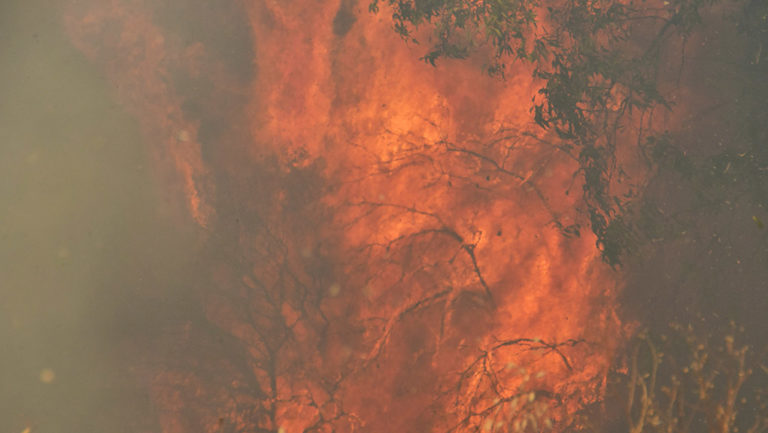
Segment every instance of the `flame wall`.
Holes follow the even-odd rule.
[[[73,41],[114,82],[116,98],[141,122],[162,186],[178,205],[175,218],[193,218],[204,235],[198,293],[209,323],[188,323],[152,350],[156,359],[148,379],[163,432],[224,431],[472,431],[479,428],[520,429],[521,409],[542,401],[541,418],[566,423],[570,415],[599,398],[607,368],[623,331],[615,315],[615,281],[601,261],[592,236],[566,238],[552,221],[575,222],[579,195],[566,193],[574,187],[574,163],[531,123],[530,102],[537,88],[523,65],[503,83],[486,77],[475,61],[447,62],[434,69],[418,61],[421,47],[405,45],[391,30],[386,13],[368,14],[366,3],[351,0],[234,2],[107,0],[68,5],[66,23]]]

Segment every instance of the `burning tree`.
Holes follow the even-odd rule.
[[[626,167],[625,151],[620,148],[633,142],[625,131],[638,132],[635,147],[641,147],[648,136],[653,139],[655,125],[652,120],[655,107],[671,109],[673,102],[663,94],[670,81],[664,62],[685,62],[685,45],[705,11],[718,0],[681,0],[658,2],[572,0],[551,2],[533,0],[509,2],[503,1],[446,0],[429,2],[372,0],[370,10],[378,12],[380,3],[389,4],[395,31],[404,39],[417,44],[426,38],[430,47],[421,59],[433,65],[440,59],[464,59],[472,56],[483,60],[489,74],[504,77],[508,71],[529,70],[539,86],[530,109],[537,124],[543,128],[554,131],[562,141],[559,148],[579,163],[575,176],[582,178],[583,196],[589,223],[605,260],[613,266],[620,264],[622,254],[633,247],[633,228],[624,216],[626,209],[642,190],[642,176]],[[563,232],[568,235],[578,232],[578,227],[566,226]]]
[[[75,43],[117,83],[117,96],[139,120],[165,187],[200,229],[200,285],[194,288],[206,320],[183,322],[167,344],[159,345],[149,382],[163,431],[360,432],[403,431],[534,431],[568,423],[580,410],[601,400],[615,350],[632,326],[623,325],[616,314],[616,278],[600,259],[616,265],[628,232],[617,212],[642,184],[642,177],[621,184],[634,157],[620,153],[639,127],[654,126],[645,116],[664,101],[655,87],[655,68],[673,31],[688,32],[701,2],[636,7],[630,3],[569,1],[552,8],[528,2],[389,2],[399,35],[410,38],[413,27],[434,22],[438,36],[424,60],[465,57],[487,36],[490,62],[484,70],[471,63],[455,63],[439,71],[423,67],[377,15],[360,13],[349,0],[307,6],[300,2],[223,2],[212,9],[200,2],[117,0],[86,5],[73,3],[67,25]],[[649,43],[642,46],[630,38],[641,20],[651,21]],[[235,29],[228,44],[198,29]],[[585,213],[595,237],[580,232]],[[487,71],[504,75],[506,81],[486,79]],[[503,66],[508,57],[519,61],[514,71]]]

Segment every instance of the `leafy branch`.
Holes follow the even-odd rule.
[[[660,106],[671,110],[672,104],[659,93],[659,69],[665,49],[673,36],[687,37],[701,21],[701,10],[718,0],[675,0],[657,5],[643,2],[607,0],[567,0],[558,2],[534,0],[429,0],[372,0],[369,5],[370,12],[378,12],[382,3],[389,7],[395,31],[406,41],[418,44],[417,32],[422,28],[431,29],[430,45],[421,60],[433,65],[440,59],[464,59],[475,53],[485,56],[487,73],[504,78],[509,66],[521,61],[533,66],[533,77],[542,83],[531,109],[533,120],[543,129],[553,131],[576,151],[588,218],[605,261],[614,266],[621,264],[621,255],[633,246],[633,227],[622,217],[625,205],[635,196],[613,190],[624,174],[616,152],[616,135],[634,113],[649,111]],[[637,32],[655,34],[643,45],[632,38]]]

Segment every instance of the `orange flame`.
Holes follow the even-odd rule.
[[[255,70],[251,81],[239,81],[205,44],[177,42],[152,20],[154,4],[141,1],[113,0],[71,9],[66,23],[77,46],[104,69],[120,100],[139,119],[170,192],[180,191],[194,220],[208,231],[213,255],[222,248],[231,253],[210,263],[211,284],[203,293],[207,318],[242,349],[240,354],[197,354],[183,367],[165,367],[154,377],[153,392],[164,432],[235,431],[468,431],[473,426],[510,431],[524,421],[513,409],[544,399],[547,420],[566,422],[569,416],[600,398],[606,372],[623,331],[615,312],[616,281],[600,260],[593,237],[565,238],[552,221],[577,222],[578,194],[567,194],[573,183],[574,163],[559,152],[555,138],[543,136],[531,123],[529,104],[537,86],[524,65],[505,82],[491,80],[473,61],[449,62],[432,69],[417,60],[420,48],[406,45],[390,30],[385,13],[370,15],[363,4],[345,0],[321,2],[248,1],[241,10],[250,24]],[[246,95],[247,102],[227,104],[228,126],[212,143],[201,143],[202,119],[192,120],[173,80],[172,67],[197,78],[208,73],[218,95]],[[184,344],[200,348],[206,332],[191,324]],[[211,146],[210,156],[203,158],[203,146]]]

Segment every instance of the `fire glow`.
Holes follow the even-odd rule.
[[[365,3],[342,0],[319,2],[270,0],[221,5],[222,15],[211,14],[209,24],[227,33],[227,16],[247,18],[251,48],[228,56],[251,56],[247,75],[235,69],[214,46],[185,38],[157,23],[165,2],[111,0],[70,7],[66,21],[72,40],[113,82],[118,100],[139,120],[167,195],[178,198],[206,237],[203,249],[209,280],[200,293],[206,316],[215,329],[241,349],[232,353],[196,353],[212,331],[189,324],[173,345],[186,346],[191,358],[158,366],[149,384],[163,433],[207,431],[359,432],[529,431],[534,422],[567,424],[569,415],[600,398],[609,364],[624,331],[615,313],[615,280],[600,259],[593,236],[565,237],[552,220],[576,222],[580,195],[565,193],[574,188],[575,165],[532,123],[529,102],[538,88],[524,69],[502,81],[491,79],[472,61],[446,62],[433,69],[418,60],[422,48],[406,45],[392,30],[386,13],[369,14]]]

